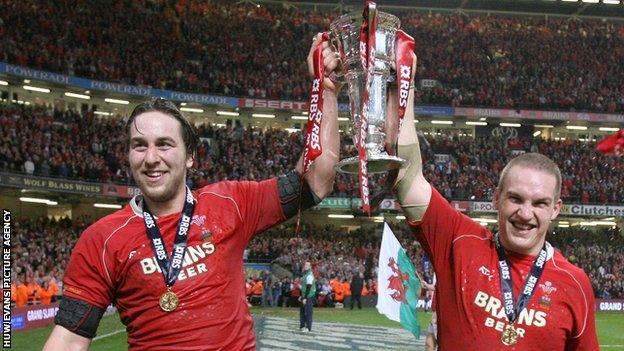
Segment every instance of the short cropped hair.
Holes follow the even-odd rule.
[[[181,126],[182,137],[187,155],[195,156],[196,151],[198,144],[198,138],[194,128],[188,120],[177,107],[173,102],[162,98],[153,98],[150,100],[142,103],[136,106],[126,121],[125,128],[126,132],[130,135],[130,129],[137,116],[146,112],[157,111],[170,116],[180,122]]]
[[[554,196],[555,201],[559,200],[561,193],[561,187],[562,179],[560,170],[556,163],[546,156],[538,153],[526,153],[518,156],[509,161],[500,174],[499,181],[497,189],[499,193],[502,193],[505,179],[512,168],[517,166],[529,169],[540,171],[555,177],[556,181]]]

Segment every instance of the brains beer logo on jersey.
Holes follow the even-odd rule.
[[[184,280],[207,272],[208,268],[205,262],[199,262],[215,252],[215,245],[210,242],[203,242],[202,244],[190,246],[187,247],[187,251],[184,256],[181,270],[178,276],[178,280]],[[161,270],[154,256],[141,259],[140,263],[142,270],[145,275],[150,275],[158,272],[160,274]]]
[[[178,280],[184,280],[208,272],[207,264],[203,262],[206,257],[213,254],[216,249],[216,245],[212,242],[214,230],[219,231],[221,230],[212,224],[213,230],[209,230],[206,226],[208,221],[206,215],[199,215],[195,214],[190,221],[189,228],[193,226],[199,227],[202,240],[201,244],[188,246],[183,259],[182,268],[178,276]],[[142,270],[145,275],[149,275],[162,272],[157,262],[155,257],[149,257],[141,260],[140,263]]]
[[[502,333],[506,328],[508,324],[508,321],[503,304],[500,299],[485,292],[481,291],[477,291],[474,301],[473,301],[475,305],[483,309],[489,316],[485,317],[484,324],[487,327],[492,328]],[[521,325],[536,327],[544,327],[547,322],[547,318],[548,314],[544,311],[540,310],[531,309],[527,307],[521,311],[514,326],[520,337],[524,337],[525,330]]]

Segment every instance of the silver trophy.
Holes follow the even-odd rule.
[[[393,77],[391,73],[391,64],[395,59],[395,49],[396,33],[400,26],[400,21],[396,16],[379,11],[377,27],[375,33],[374,68],[371,86],[369,92],[368,117],[368,127],[364,144],[367,153],[368,173],[380,173],[401,168],[405,160],[389,154],[385,151],[386,139],[386,112],[388,83]],[[363,106],[362,101],[363,95],[366,88],[366,70],[360,58],[360,31],[361,17],[349,15],[344,15],[330,25],[332,43],[338,50],[342,63],[342,70],[337,74],[347,82],[354,141],[358,145],[359,132]],[[336,166],[336,170],[342,173],[357,174],[359,167],[359,160],[357,156],[341,160]]]

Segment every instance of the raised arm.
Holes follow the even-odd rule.
[[[324,198],[332,191],[335,174],[334,166],[336,165],[339,159],[340,145],[340,139],[337,120],[338,115],[337,98],[340,87],[340,85],[327,78],[339,65],[339,61],[333,49],[329,46],[327,42],[323,42],[323,58],[325,69],[323,104],[323,118],[321,124],[321,136],[322,154],[315,159],[305,177],[306,180],[313,194],[320,199]],[[320,34],[316,36],[311,48],[307,60],[308,68],[311,76],[313,74],[313,54],[315,49],[322,39]],[[296,170],[300,175],[303,170],[303,154],[297,164]]]
[[[302,183],[301,178],[304,169],[303,165],[305,150],[304,150],[295,167],[283,175],[277,176],[277,186],[283,214],[286,218],[290,218],[307,209],[317,204],[332,191],[335,174],[334,167],[337,163],[339,158],[340,144],[337,121],[338,112],[337,97],[340,87],[327,77],[338,67],[340,62],[333,48],[329,46],[327,42],[322,42],[322,48],[323,64],[325,77],[322,82],[323,90],[323,111],[319,134],[314,136],[320,141],[322,152],[311,164]],[[307,63],[310,76],[314,76],[313,58],[315,50],[322,41],[322,36],[320,32],[315,36],[307,58]]]
[[[395,190],[397,198],[401,205],[408,220],[415,221],[421,220],[428,206],[431,196],[431,187],[427,180],[424,178],[422,170],[422,161],[419,142],[414,122],[414,87],[411,83],[408,96],[407,107],[404,118],[403,126],[399,132],[398,141],[398,156],[408,161],[408,165],[400,171],[395,184]],[[396,119],[397,111],[397,106],[396,89],[392,89],[389,93],[388,110],[389,118]],[[413,65],[413,72],[415,72],[417,62],[415,57]]]

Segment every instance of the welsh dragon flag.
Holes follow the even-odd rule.
[[[386,315],[389,319],[400,322],[405,329],[413,333],[416,338],[419,339],[420,333],[420,326],[417,317],[416,310],[420,288],[420,282],[417,278],[415,267],[386,222],[384,226],[382,241],[379,258],[378,277],[378,299],[376,307],[379,313]]]

